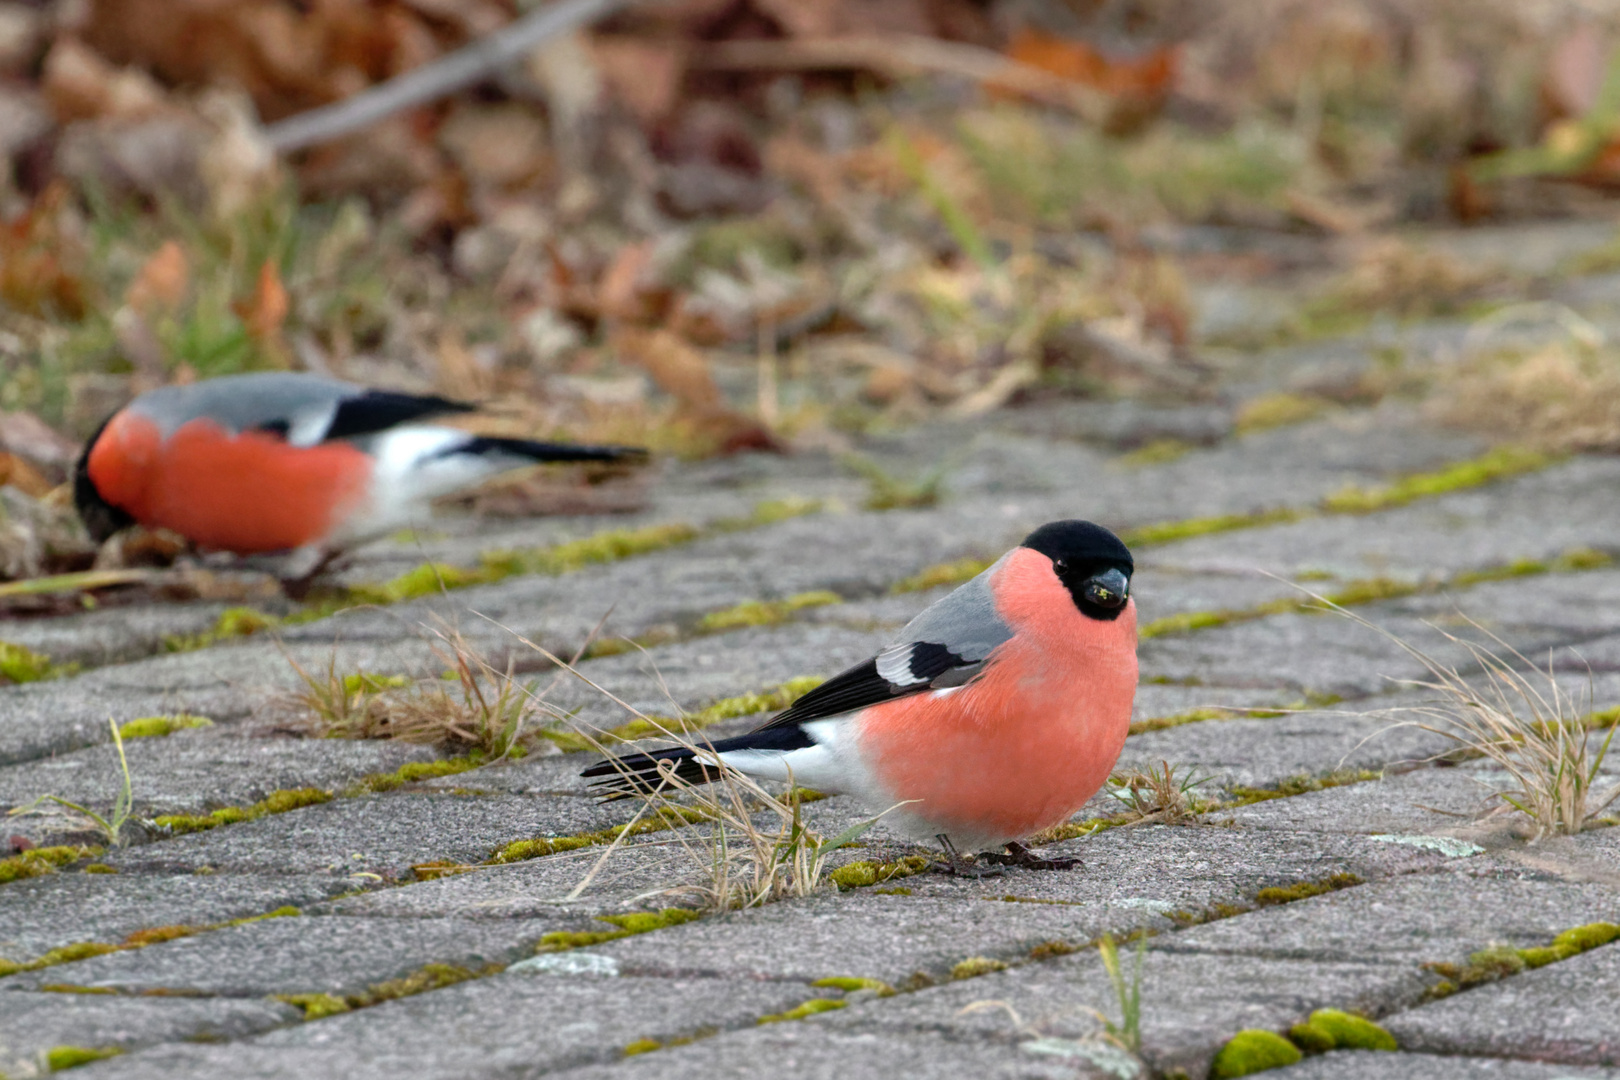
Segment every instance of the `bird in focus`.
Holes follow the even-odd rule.
[[[914,840],[938,840],[954,872],[971,872],[957,852],[1004,847],[978,861],[1058,870],[1077,861],[1037,859],[1019,841],[1067,820],[1104,785],[1125,743],[1138,679],[1136,611],[1129,587],[1135,564],[1127,547],[1111,531],[1086,521],[1068,520],[1043,525],[989,568],[919,614],[876,656],[837,675],[752,732],[702,746],[675,747],[608,759],[583,771],[609,798],[656,790],[668,773],[691,784],[719,780],[716,761],[754,778],[792,781],[828,793],[852,795]]]
[[[491,476],[538,462],[625,462],[645,459],[644,450],[487,437],[423,422],[435,416],[472,411],[476,406],[439,397],[375,390],[312,374],[276,372],[230,376],[145,392],[107,419],[88,442],[74,472],[74,503],[88,531],[99,543],[130,524],[172,530],[201,548],[245,555],[291,551],[319,569],[332,554],[410,524],[432,499],[475,485]]]

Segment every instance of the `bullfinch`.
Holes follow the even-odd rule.
[[[913,839],[939,841],[954,872],[972,872],[956,853],[1004,846],[978,862],[1064,869],[1077,861],[1037,859],[1018,841],[1068,819],[1104,785],[1124,745],[1138,679],[1136,612],[1129,585],[1135,568],[1130,551],[1113,533],[1088,521],[1068,520],[1043,525],[986,570],[927,608],[874,657],[839,674],[751,733],[696,748],[678,747],[609,759],[584,770],[610,798],[657,788],[662,768],[693,784],[715,781],[714,759],[751,777],[792,781],[818,790],[855,796],[875,812],[893,808],[887,819]]]
[[[442,398],[369,389],[313,374],[276,372],[238,375],[149,391],[112,415],[88,442],[74,472],[74,503],[89,532],[99,541],[132,524],[170,529],[203,548],[245,555],[286,551],[336,551],[402,527],[431,499],[465,488],[493,475],[536,462],[624,461],[644,458],[644,451],[622,447],[573,445],[481,436],[420,421],[438,415],[469,411],[475,406]]]

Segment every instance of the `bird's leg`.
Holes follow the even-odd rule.
[[[301,548],[289,557],[279,578],[283,591],[290,600],[301,601],[307,597],[316,579],[329,568],[342,553],[341,549],[313,548]]]
[[[1064,870],[1082,866],[1082,861],[1077,857],[1044,858],[1036,856],[1030,849],[1015,841],[1005,844],[1006,853],[981,853],[977,859],[1000,866],[1011,866],[1034,870]]]
[[[1004,871],[998,867],[976,865],[964,858],[958,853],[946,834],[938,834],[936,837],[946,854],[947,862],[934,862],[929,869],[954,876],[969,878],[983,878],[1003,875]]]

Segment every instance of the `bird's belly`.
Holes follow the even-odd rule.
[[[207,420],[191,420],[155,446],[141,427],[151,423],[137,416],[128,418],[130,443],[144,447],[144,453],[129,458],[115,484],[123,498],[110,497],[145,526],[172,529],[205,548],[248,554],[287,550],[322,541],[365,497],[370,474],[370,458],[348,442],[330,442],[300,449],[269,433],[249,432],[233,435]]]
[[[930,692],[868,710],[860,716],[860,743],[874,778],[893,800],[910,802],[896,817],[913,834],[947,834],[960,846],[972,849],[1021,838],[1066,820],[1102,787],[1119,756],[1129,727],[1136,672],[1132,662],[1113,679],[1092,677],[1082,687],[1045,684],[1010,689],[978,682],[941,698]]]

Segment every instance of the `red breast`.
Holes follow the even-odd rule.
[[[373,459],[351,444],[337,440],[303,448],[291,446],[274,433],[255,431],[232,434],[207,418],[189,421],[164,438],[158,426],[144,416],[125,410],[107,425],[88,456],[88,473],[102,497],[146,526],[173,529],[205,548],[248,554],[287,550],[323,540],[365,498]]]
[[[955,691],[923,693],[870,708],[853,717],[863,755],[876,778],[895,800],[920,800],[906,810],[940,826],[941,831],[1015,840],[1066,820],[1102,787],[1122,750],[1129,726],[1137,678],[1135,605],[1131,600],[1115,621],[1094,620],[1080,613],[1045,554],[1023,547],[1010,554],[990,584],[999,614],[1015,631],[976,680]]]

